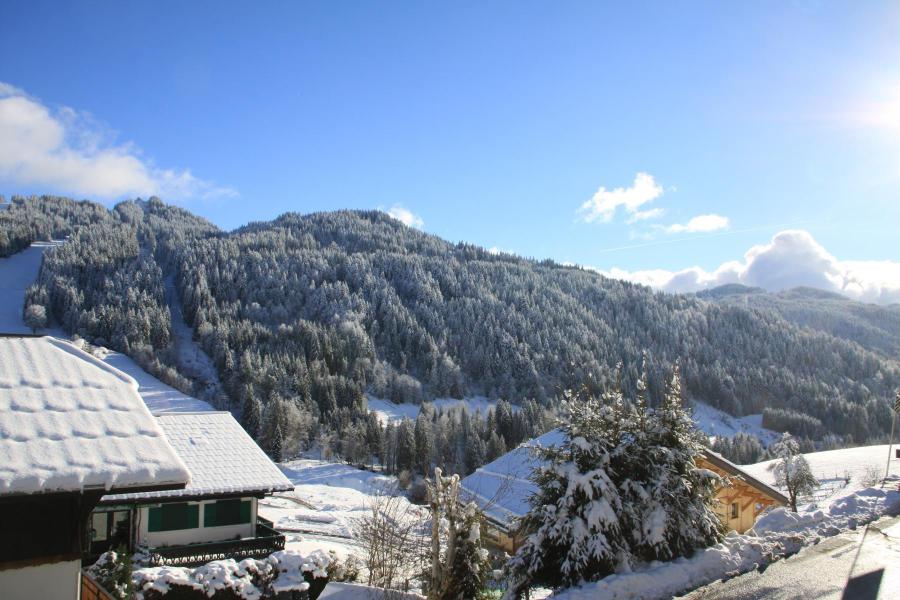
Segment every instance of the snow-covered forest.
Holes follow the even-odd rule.
[[[397,401],[418,403],[437,398],[482,395],[529,406],[516,433],[494,442],[498,452],[539,431],[565,389],[609,383],[617,363],[623,361],[622,388],[633,392],[644,352],[648,353],[650,398],[661,397],[664,373],[680,357],[686,394],[736,416],[763,412],[764,426],[808,438],[860,443],[885,437],[891,392],[900,382],[900,362],[883,335],[840,326],[822,316],[861,308],[856,303],[803,296],[804,306],[815,305],[817,320],[804,311],[786,310],[790,297],[780,297],[778,310],[750,303],[662,293],[582,269],[489,252],[475,245],[452,243],[405,226],[381,212],[294,213],[226,233],[182,209],[152,200],[119,203],[112,211],[93,203],[50,197],[13,199],[12,207],[0,214],[0,255],[10,255],[35,240],[70,236],[66,244],[47,251],[38,282],[28,291],[27,306],[43,307],[45,318],[69,332],[129,354],[171,385],[190,386],[171,357],[172,323],[165,297],[165,279],[173,276],[185,319],[218,371],[223,390],[210,401],[240,415],[245,426],[274,456],[324,438],[336,452],[355,454],[354,461],[397,454],[414,423],[396,425],[385,447],[383,426],[370,425],[365,393]],[[436,425],[440,411],[426,412],[433,435],[438,428],[446,441],[425,444],[430,462],[441,463],[440,452],[454,453],[456,464],[464,464],[465,437],[457,417],[446,427]],[[493,435],[505,434],[492,425],[478,436],[488,457]],[[41,311],[32,309],[30,322],[42,326]],[[758,451],[743,444],[742,452],[756,460]],[[878,309],[891,319],[895,308]]]

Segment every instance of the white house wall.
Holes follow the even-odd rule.
[[[44,599],[77,600],[80,593],[80,576],[81,560],[73,560],[20,568],[0,570],[0,596],[5,600],[27,600]]]
[[[200,504],[198,520],[199,528],[156,532],[149,532],[148,528],[149,520],[149,506],[142,506],[138,508],[137,539],[138,543],[151,547],[182,545],[197,543],[225,541],[230,539],[256,537],[255,525],[257,521],[257,501],[255,497],[240,499],[251,501],[250,523],[234,525],[213,527],[204,527],[204,508],[206,504],[215,502],[215,500],[200,502],[187,502],[193,505]]]

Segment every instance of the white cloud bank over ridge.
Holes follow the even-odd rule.
[[[632,281],[670,292],[692,292],[731,283],[760,287],[770,291],[778,291],[799,286],[806,286],[841,293],[855,300],[884,304],[900,303],[900,262],[888,261],[840,261],[832,255],[805,230],[786,230],[776,234],[769,243],[752,247],[745,255],[743,261],[728,261],[711,272],[698,267],[675,271],[661,270],[627,271],[616,268],[601,273],[610,277]]]
[[[409,210],[397,204],[396,204],[386,211],[388,215],[400,221],[409,227],[420,229],[424,228],[424,220],[420,217]]]
[[[160,169],[141,155],[131,143],[115,143],[109,131],[86,114],[66,107],[53,110],[14,86],[0,81],[0,180],[15,185],[43,186],[64,194],[106,199],[157,195],[169,200],[232,197],[238,195],[233,189],[222,187],[196,177],[187,169]]]

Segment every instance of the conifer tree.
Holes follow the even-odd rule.
[[[507,566],[510,576],[507,598],[520,597],[532,584],[554,588],[572,586],[613,573],[620,564],[629,562],[629,549],[620,527],[618,515],[622,512],[622,503],[617,486],[611,477],[610,452],[618,445],[612,434],[614,427],[612,409],[595,398],[568,394],[565,400],[569,420],[560,426],[565,436],[558,447],[539,448],[535,451],[544,463],[533,475],[539,491],[530,499],[531,509],[522,522],[523,528],[531,533]]]

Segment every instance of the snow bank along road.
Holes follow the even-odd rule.
[[[685,600],[746,600],[764,598],[774,600],[786,600],[798,598],[872,600],[900,599],[900,516],[888,516],[859,529],[840,534],[803,550],[795,556],[774,564],[762,571],[753,571],[728,581],[711,584],[686,596]]]

